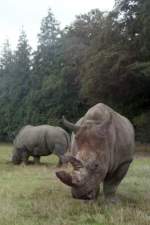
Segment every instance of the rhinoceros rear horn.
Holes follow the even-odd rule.
[[[84,167],[83,163],[79,160],[72,156],[72,158],[71,156],[69,162],[70,162],[74,169],[75,170],[79,170],[79,169]]]
[[[76,133],[79,129],[81,127],[77,125],[76,125],[71,122],[69,122],[63,115],[62,120],[63,124],[68,128]]]

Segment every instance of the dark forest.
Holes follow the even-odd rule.
[[[21,32],[18,40],[18,44],[16,49],[12,51],[8,40],[3,44],[3,48],[0,54],[0,141],[8,141],[12,140],[18,130],[23,126],[27,124],[37,125],[41,124],[62,125],[61,122],[62,115],[75,122],[92,106],[100,101],[107,104],[130,119],[134,125],[136,130],[136,140],[142,142],[149,142],[150,138],[150,0],[117,0],[112,11],[108,12],[103,12],[97,9],[92,10],[86,14],[77,16],[75,21],[70,25],[61,29],[51,9],[49,9],[47,15],[42,19],[40,32],[38,35],[38,45],[36,50],[31,49],[25,31]]]

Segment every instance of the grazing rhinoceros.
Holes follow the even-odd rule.
[[[57,155],[59,158],[59,165],[63,164],[62,163],[62,160],[64,155],[69,148],[70,146],[70,138],[67,132],[63,129],[59,127],[57,127],[46,125],[35,126],[27,125],[20,130],[14,141],[14,150],[12,158],[12,162],[15,164],[20,164],[21,162],[28,163],[28,160],[29,156],[33,156],[34,158],[35,163],[39,163],[40,159],[40,156],[45,156],[49,155],[53,153]]]
[[[127,118],[122,116],[109,107],[104,104],[99,103],[88,110],[84,117],[79,120],[75,125],[64,118],[64,123],[68,128],[72,129],[75,134],[72,141],[71,152],[72,150],[72,156],[68,157],[68,160],[72,165],[74,169],[71,174],[65,171],[60,171],[56,172],[57,177],[64,183],[72,187],[72,197],[80,199],[96,199],[99,193],[100,183],[103,183],[103,189],[105,197],[110,200],[115,201],[115,194],[118,186],[126,174],[131,163],[133,159],[134,149],[134,130],[132,125]]]

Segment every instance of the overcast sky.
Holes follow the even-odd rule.
[[[15,48],[17,43],[18,37],[23,26],[27,34],[29,41],[30,45],[35,48],[37,41],[37,34],[40,30],[41,19],[47,15],[48,8],[51,8],[53,13],[55,17],[60,23],[62,27],[69,24],[74,21],[76,15],[88,12],[92,9],[98,8],[101,10],[111,10],[114,4],[114,0],[56,0],[0,0],[0,47],[4,42],[4,40],[9,39],[11,44],[12,48]]]

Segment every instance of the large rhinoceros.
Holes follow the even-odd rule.
[[[45,156],[49,155],[53,153],[57,155],[59,158],[59,165],[61,165],[64,154],[69,150],[70,144],[70,138],[67,132],[63,129],[59,127],[57,127],[46,125],[35,126],[27,125],[22,128],[19,132],[14,141],[14,149],[12,158],[12,162],[15,164],[19,164],[23,161],[27,165],[29,156],[33,156],[34,158],[35,163],[39,163],[40,159],[41,156]]]
[[[69,128],[73,130],[74,134],[71,147],[72,155],[68,159],[72,165],[74,169],[71,174],[65,171],[60,171],[56,172],[57,177],[64,183],[72,187],[72,197],[80,199],[96,199],[99,193],[100,183],[103,183],[103,189],[105,197],[110,199],[113,201],[116,199],[115,194],[118,186],[126,174],[131,163],[133,159],[134,149],[134,130],[132,125],[127,118],[123,117],[105,104],[99,103],[88,110],[84,117],[79,120],[75,125],[64,118],[64,124]]]

